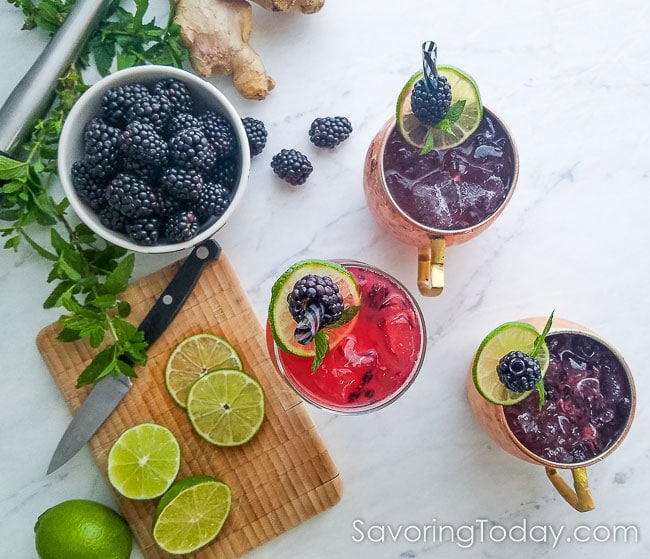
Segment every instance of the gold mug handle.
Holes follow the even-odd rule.
[[[557,468],[546,467],[546,473],[554,487],[567,502],[575,509],[580,512],[585,512],[595,509],[595,504],[589,488],[586,468],[582,467],[576,468],[571,470],[573,478],[574,488],[573,491],[561,476]]]
[[[432,238],[429,246],[418,248],[418,288],[421,294],[425,296],[437,296],[441,294],[444,286],[444,270],[445,238]]]

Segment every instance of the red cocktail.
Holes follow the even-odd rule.
[[[312,372],[313,357],[292,355],[280,349],[273,339],[270,327],[267,323],[267,339],[269,352],[276,367],[286,380],[303,398],[316,406],[340,413],[359,413],[378,409],[393,401],[407,389],[417,375],[424,357],[426,339],[424,322],[418,305],[402,285],[389,275],[369,265],[356,262],[345,262],[344,266],[353,276],[359,290],[360,302],[358,313],[347,326],[344,335],[331,337],[332,345],[318,368]]]

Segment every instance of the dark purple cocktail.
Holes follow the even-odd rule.
[[[507,132],[491,112],[485,108],[483,118],[477,130],[462,145],[446,150],[434,151],[422,156],[419,149],[406,142],[396,128],[389,135],[383,154],[383,170],[388,190],[394,201],[408,216],[424,226],[443,231],[455,231],[472,227],[482,222],[495,213],[505,201],[516,177],[516,167],[514,150]]]
[[[546,402],[540,412],[538,394],[533,394],[518,404],[504,407],[505,418],[513,434],[529,450],[541,458],[560,464],[573,464],[586,462],[606,452],[620,437],[628,423],[632,407],[632,389],[625,370],[620,360],[612,351],[590,336],[573,332],[551,333],[546,337],[551,359],[544,380]]]

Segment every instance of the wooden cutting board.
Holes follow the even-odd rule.
[[[302,401],[281,379],[268,358],[263,328],[227,257],[222,253],[219,260],[207,266],[193,292],[168,329],[150,348],[148,365],[140,369],[131,389],[118,407],[88,443],[101,473],[107,478],[107,456],[112,444],[126,428],[142,422],[155,422],[172,429],[181,447],[180,477],[196,474],[212,475],[226,482],[232,488],[233,500],[231,513],[216,540],[190,556],[203,559],[236,557],[262,544],[337,503],[342,496],[342,483],[336,467],[329,455]],[[184,337],[208,331],[226,339],[239,351],[246,371],[256,377],[264,389],[266,400],[264,424],[254,439],[239,448],[218,448],[195,435],[185,411],[173,402],[164,385],[164,367],[170,352]],[[69,408],[75,413],[90,388],[75,389],[76,378],[95,354],[85,342],[64,343],[55,339],[61,327],[53,323],[38,334],[37,345]],[[147,559],[173,557],[158,548],[152,538],[151,527],[156,501],[130,501],[116,494],[119,505]],[[170,280],[180,264],[176,263],[142,279],[128,288],[123,297],[132,304],[131,320],[138,325]]]

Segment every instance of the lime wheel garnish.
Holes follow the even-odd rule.
[[[509,322],[498,327],[488,334],[481,343],[475,356],[472,367],[472,379],[477,390],[486,400],[499,405],[513,405],[525,399],[533,391],[515,392],[507,389],[498,377],[497,368],[500,359],[512,351],[521,351],[527,354],[532,355],[537,340],[540,334],[532,325],[522,322]],[[550,356],[546,343],[542,343],[535,356],[541,366],[542,377],[548,368]]]
[[[461,70],[451,66],[437,66],[438,74],[446,78],[451,88],[452,95],[451,106],[460,101],[466,101],[460,117],[447,128],[443,123],[431,126],[422,123],[413,113],[411,107],[411,93],[416,82],[424,77],[424,71],[420,70],[413,75],[404,86],[398,98],[396,109],[396,125],[404,140],[414,146],[422,149],[428,142],[433,144],[433,149],[439,150],[448,149],[459,145],[466,141],[475,131],[479,126],[483,116],[483,108],[477,84],[472,77]]]
[[[294,335],[297,323],[290,313],[287,298],[297,281],[310,274],[329,277],[338,288],[343,298],[344,308],[360,306],[361,297],[355,280],[351,273],[342,266],[334,262],[323,260],[305,260],[295,264],[282,274],[272,287],[272,292],[268,315],[271,331],[274,341],[281,350],[290,354],[303,357],[313,357],[315,353],[315,346],[313,341],[303,345],[297,342]],[[330,348],[334,348],[350,331],[355,321],[354,318],[348,322],[336,328],[323,328],[328,334]]]

